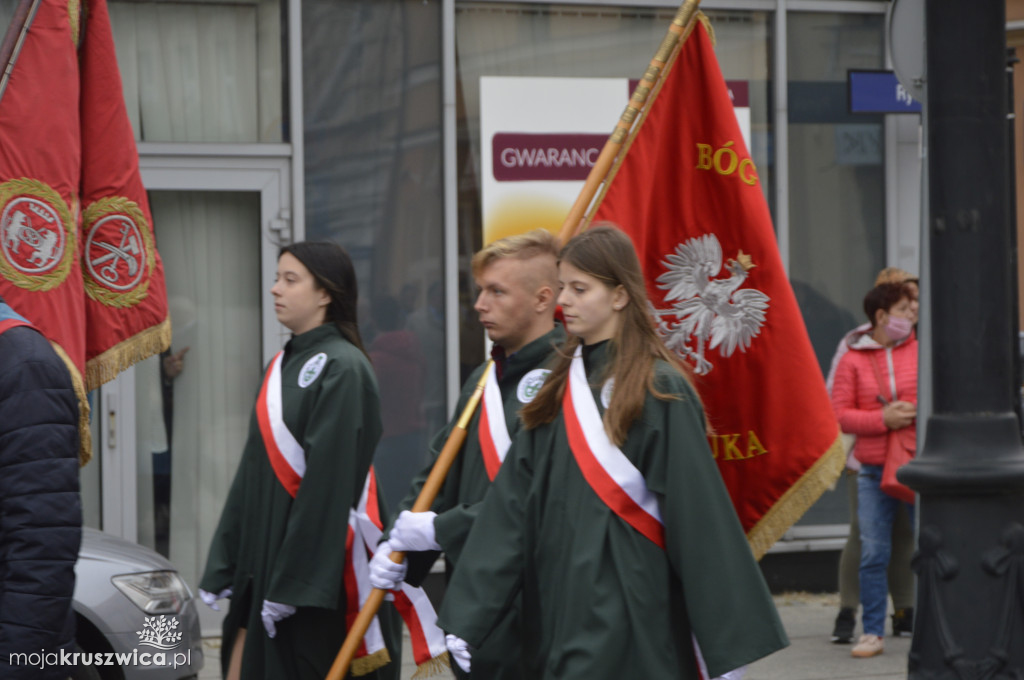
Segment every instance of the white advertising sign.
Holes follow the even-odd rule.
[[[636,81],[620,78],[481,77],[481,169],[484,243],[536,228],[544,228],[556,234],[580,191],[584,181],[631,96]],[[750,147],[750,114],[747,82],[733,81],[728,83],[745,143]]]

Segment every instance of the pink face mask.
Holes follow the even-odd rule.
[[[884,327],[885,334],[893,341],[897,342],[902,340],[909,336],[912,330],[913,326],[912,322],[908,319],[901,317],[890,315],[888,320]]]

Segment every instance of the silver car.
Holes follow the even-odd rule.
[[[93,529],[85,528],[78,561],[75,566],[76,582],[73,604],[77,620],[76,640],[79,656],[71,678],[95,680],[180,680],[197,677],[204,664],[199,619],[191,591],[170,562],[153,550]]]

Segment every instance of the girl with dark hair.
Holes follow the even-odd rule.
[[[684,371],[656,334],[649,312],[639,260],[627,236],[615,228],[602,225],[573,238],[562,251],[559,265],[562,309],[569,338],[538,396],[521,411],[525,428],[519,432],[473,526],[445,598],[438,623],[449,633],[449,648],[459,665],[472,665],[472,650],[485,640],[505,608],[521,594],[524,659],[531,678],[569,680],[599,677],[682,679],[722,676],[786,645],[786,637],[708,446],[701,403]]]
[[[346,610],[358,607],[358,598],[346,592],[346,537],[349,533],[350,510],[363,500],[372,456],[382,430],[377,382],[361,342],[356,316],[357,286],[352,262],[342,248],[331,243],[306,243],[285,246],[279,254],[276,280],[271,290],[277,319],[294,334],[268,368],[251,421],[246,445],[212,542],[200,592],[204,602],[218,609],[217,599],[230,597],[230,606],[223,624],[222,665],[225,677],[311,679],[325,677],[346,635]],[[356,661],[367,671],[386,663],[387,649]],[[387,620],[385,637],[392,658],[400,658],[400,648],[390,644],[393,622]]]

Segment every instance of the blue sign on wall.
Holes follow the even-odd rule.
[[[921,103],[915,100],[898,81],[893,71],[858,71],[850,70],[848,76],[849,109],[851,113],[918,113],[922,111]]]

